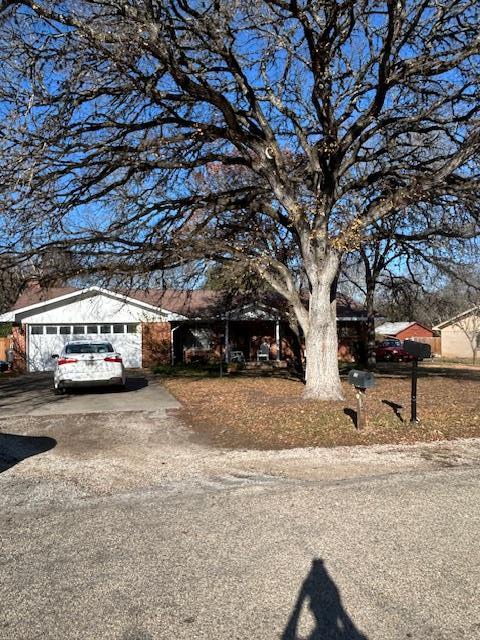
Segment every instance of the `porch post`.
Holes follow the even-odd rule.
[[[224,356],[225,362],[228,363],[229,361],[229,316],[228,311],[225,316],[225,337]]]
[[[276,352],[276,360],[279,361],[281,360],[281,351],[280,330],[280,322],[279,318],[276,318],[275,327],[275,338],[277,347]]]
[[[170,338],[171,342],[170,346],[171,350],[171,365],[174,366],[175,364],[175,358],[174,337],[174,332],[181,326],[179,325],[178,325],[174,327],[171,327],[171,331]]]

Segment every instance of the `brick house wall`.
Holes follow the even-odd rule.
[[[142,367],[149,367],[159,363],[169,364],[171,361],[171,326],[170,322],[149,322],[147,323],[142,323]]]
[[[12,347],[14,351],[13,370],[19,372],[27,372],[26,351],[26,337],[27,327],[15,326],[12,329]]]
[[[396,337],[401,340],[409,339],[417,337],[429,338],[433,338],[433,331],[416,323],[410,326],[396,334]]]

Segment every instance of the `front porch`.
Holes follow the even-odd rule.
[[[228,318],[223,321],[202,322],[190,321],[179,323],[172,327],[172,364],[210,362],[223,360],[227,364],[231,363],[244,364],[245,368],[256,369],[255,365],[265,365],[275,363],[276,367],[285,368],[294,363],[294,353],[291,346],[294,336],[286,324],[278,319],[272,320],[232,320]]]
[[[235,311],[229,311],[223,316],[210,319],[184,320],[170,323],[170,364],[218,363],[223,362],[227,365],[238,365],[237,369],[243,368],[251,371],[262,370],[262,365],[268,365],[269,370],[290,368],[301,370],[305,362],[305,352],[303,338],[297,336],[280,314],[271,309],[257,305],[248,305]],[[366,342],[366,325],[364,317],[359,315],[338,318],[338,359],[345,362],[363,361]]]

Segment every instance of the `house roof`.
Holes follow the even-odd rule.
[[[232,309],[239,309],[252,304],[252,299],[248,296],[232,295],[228,291],[206,290],[176,290],[172,289],[160,290],[134,290],[126,292],[107,291],[98,287],[91,287],[84,289],[72,287],[53,287],[45,290],[35,285],[22,293],[9,312],[0,317],[0,321],[9,321],[14,319],[14,312],[31,308],[35,308],[59,298],[70,299],[77,293],[88,291],[97,291],[116,296],[124,296],[126,300],[136,301],[143,304],[188,318],[208,318],[217,317]],[[366,317],[366,312],[363,306],[341,294],[337,295],[337,317],[341,319],[362,319]],[[275,294],[264,294],[258,302],[261,306],[275,309],[279,312],[285,311],[285,302],[281,297]]]
[[[43,289],[38,286],[33,286],[24,291],[19,297],[11,309],[12,311],[57,298],[81,290],[73,287],[54,287],[47,289]]]
[[[394,336],[408,328],[414,325],[420,326],[426,329],[429,329],[421,324],[417,322],[413,321],[404,321],[402,322],[388,322],[376,327],[375,332],[382,335],[390,335]]]
[[[63,303],[67,304],[80,296],[85,295],[89,297],[101,294],[114,298],[123,303],[134,304],[150,312],[168,314],[168,320],[183,320],[187,318],[180,314],[173,312],[158,305],[154,305],[146,300],[132,297],[123,292],[119,292],[105,289],[98,287],[90,287],[82,289],[76,288],[63,288],[53,288],[47,291],[41,290],[33,291],[31,290],[21,297],[10,311],[0,316],[0,322],[16,322],[20,316],[27,317],[52,304],[56,304]]]
[[[460,320],[465,317],[467,317],[474,312],[480,311],[480,304],[470,308],[465,311],[450,318],[440,323],[433,327],[433,330],[440,330]]]

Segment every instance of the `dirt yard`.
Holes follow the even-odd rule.
[[[418,425],[410,425],[410,365],[386,365],[376,375],[377,386],[367,394],[368,427],[360,432],[356,427],[356,404],[354,391],[344,379],[345,401],[334,403],[304,401],[302,397],[303,385],[299,381],[274,378],[227,377],[198,379],[192,378],[174,378],[163,381],[166,387],[184,406],[177,412],[194,430],[217,446],[236,448],[276,449],[313,446],[330,447],[339,445],[412,443],[480,436],[480,368],[451,366],[436,367],[431,365],[421,367],[418,385]]]

